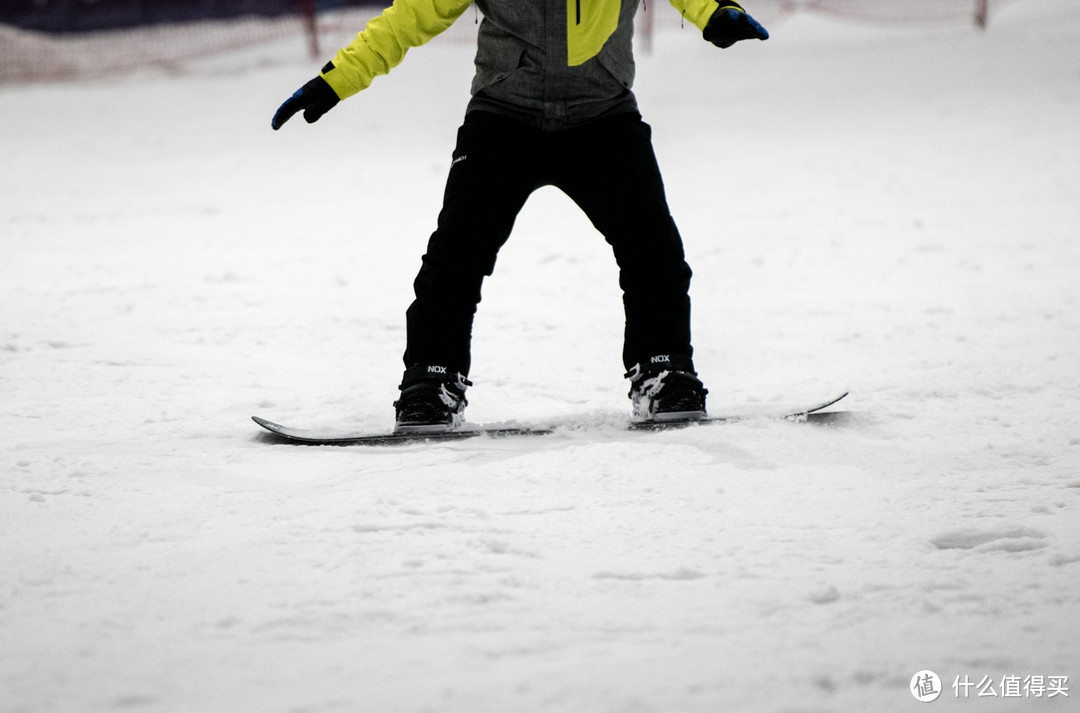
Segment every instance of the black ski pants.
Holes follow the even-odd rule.
[[[685,260],[681,238],[669,210],[651,141],[651,129],[636,112],[617,114],[576,128],[545,132],[526,123],[487,112],[469,111],[459,131],[441,212],[414,284],[415,300],[407,310],[407,346],[404,358],[406,367],[433,363],[468,376],[472,327],[484,277],[493,273],[498,251],[508,239],[517,216],[532,191],[549,184],[560,189],[580,207],[611,246],[619,268],[625,315],[623,361],[627,369],[658,354],[691,356],[689,285],[692,273]]]

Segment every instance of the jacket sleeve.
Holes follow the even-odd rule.
[[[671,4],[679,11],[681,15],[694,24],[700,30],[704,31],[706,25],[716,10],[722,7],[728,7],[743,11],[741,5],[734,0],[687,0],[670,0]]]
[[[401,62],[409,48],[422,45],[452,25],[473,0],[394,0],[393,4],[371,20],[348,46],[338,51],[332,61],[323,68],[321,74],[340,99],[345,99],[368,87],[375,77],[387,73]]]

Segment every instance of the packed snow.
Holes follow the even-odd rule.
[[[689,26],[661,31],[639,61],[637,88],[692,267],[696,358],[714,412],[755,411],[852,392],[828,424],[758,420],[660,433],[620,431],[629,408],[620,360],[622,316],[614,262],[604,241],[565,196],[545,188],[529,202],[485,292],[476,327],[469,420],[566,423],[553,436],[380,448],[288,446],[259,433],[251,414],[298,425],[390,429],[412,279],[434,223],[471,76],[472,46],[457,34],[412,51],[402,66],[310,127],[298,118],[274,133],[268,123],[278,104],[319,69],[299,38],[175,68],[91,81],[0,87],[0,539],[0,708],[6,713],[111,711],[309,713],[521,713],[887,712],[919,709],[911,678],[924,669],[941,677],[937,708],[1034,713],[1080,709],[1080,51],[1080,6],[1070,0],[1008,3],[983,33],[968,25],[886,28],[799,14],[771,27],[772,39],[718,51]]]

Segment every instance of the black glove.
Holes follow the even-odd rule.
[[[304,85],[279,107],[272,120],[272,129],[277,130],[296,113],[303,110],[305,120],[309,123],[314,123],[337,104],[340,100],[332,88],[321,76],[317,76]]]
[[[738,41],[748,39],[766,40],[769,36],[768,31],[759,23],[741,9],[733,5],[726,5],[717,9],[709,19],[703,33],[704,39],[721,48],[728,48]]]

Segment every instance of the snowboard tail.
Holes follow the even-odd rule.
[[[318,445],[383,445],[402,444],[433,441],[455,441],[484,436],[498,438],[547,435],[555,429],[542,427],[489,427],[470,425],[454,430],[374,433],[339,431],[324,429],[297,428],[279,424],[257,416],[252,416],[254,421],[271,433],[291,442]]]

